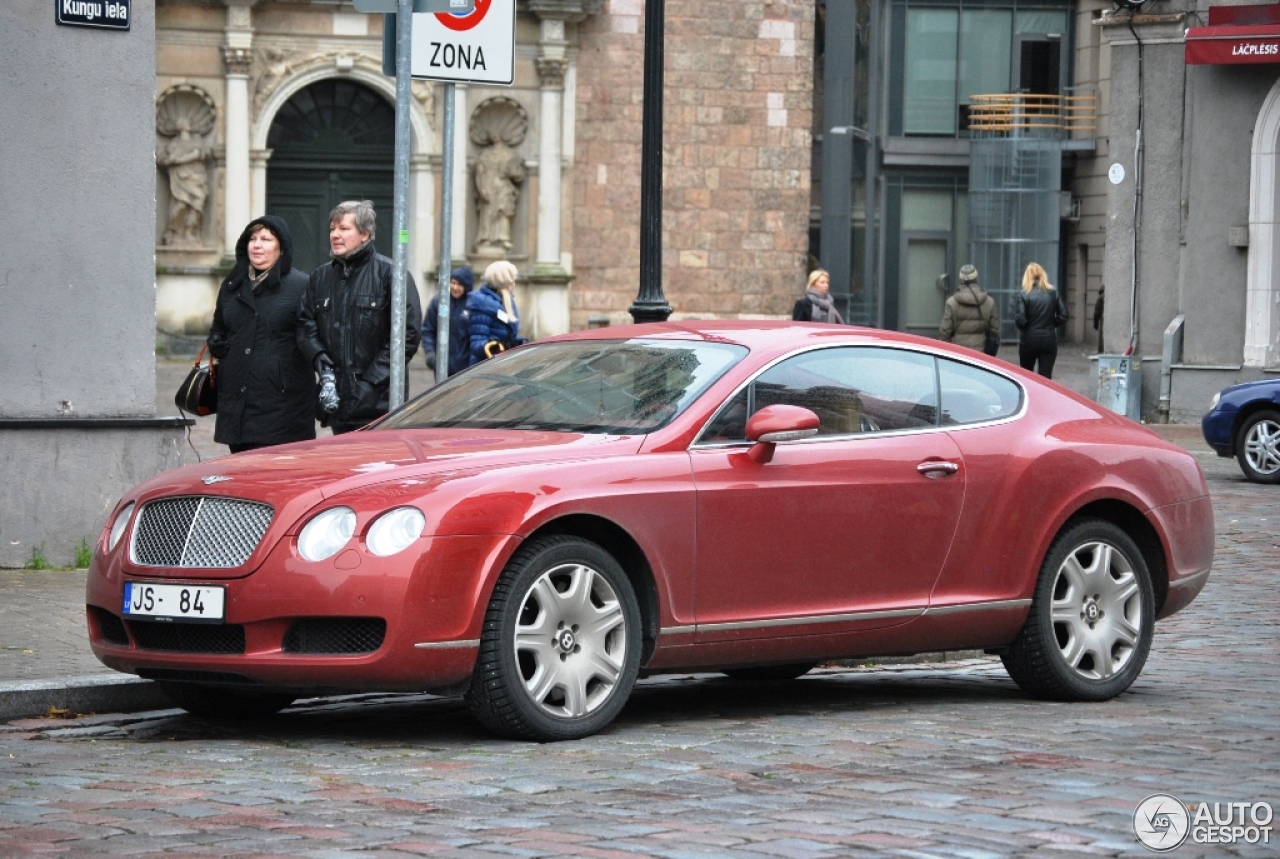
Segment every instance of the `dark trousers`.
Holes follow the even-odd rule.
[[[232,454],[249,451],[271,446],[270,444],[254,443],[247,443],[243,444],[233,444],[228,446]]]
[[[1057,344],[1045,345],[1022,342],[1019,345],[1019,359],[1020,365],[1024,370],[1036,371],[1046,378],[1051,378],[1057,354]],[[1037,361],[1039,365],[1038,372],[1036,369]]]

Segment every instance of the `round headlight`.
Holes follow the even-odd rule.
[[[1212,397],[1210,405],[1210,409],[1216,408],[1220,401],[1221,397],[1221,392],[1217,392]]]
[[[346,507],[336,507],[325,511],[312,518],[301,531],[298,538],[298,551],[303,558],[311,562],[321,561],[333,556],[346,545],[355,532],[356,518],[354,511]]]
[[[135,506],[135,502],[130,502],[125,507],[120,510],[112,524],[107,547],[107,551],[112,551],[118,544],[125,531]]]
[[[377,519],[369,530],[366,540],[369,551],[378,556],[390,556],[405,549],[421,536],[425,523],[425,517],[418,509],[411,507],[401,507],[388,512]]]

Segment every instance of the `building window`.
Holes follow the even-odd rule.
[[[980,4],[926,5],[907,2],[895,5],[893,19],[894,39],[891,108],[890,134],[962,137],[967,133],[968,107],[974,94],[992,94],[1016,91],[1059,92],[1064,72],[1063,63],[1067,53],[1063,48],[1069,16],[1064,8]]]

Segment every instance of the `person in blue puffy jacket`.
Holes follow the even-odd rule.
[[[437,367],[437,332],[439,324],[439,295],[434,296],[430,301],[421,326],[421,341],[427,365],[431,370],[436,371],[436,382],[440,381],[459,372],[470,364],[470,351],[468,315],[465,309],[466,298],[474,286],[473,270],[468,266],[461,266],[451,272],[450,280],[448,360],[447,372],[438,372]]]
[[[468,295],[465,306],[468,316],[470,351],[470,363],[475,364],[526,341],[519,337],[519,318],[513,290],[518,273],[514,264],[506,261],[498,261],[491,264],[484,272],[481,285]]]

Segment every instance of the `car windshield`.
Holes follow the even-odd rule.
[[[634,339],[623,341],[578,341],[529,345],[497,356],[471,368],[424,393],[378,425],[379,429],[428,428],[520,429],[599,434],[645,434],[667,424],[748,351],[733,344]]]

